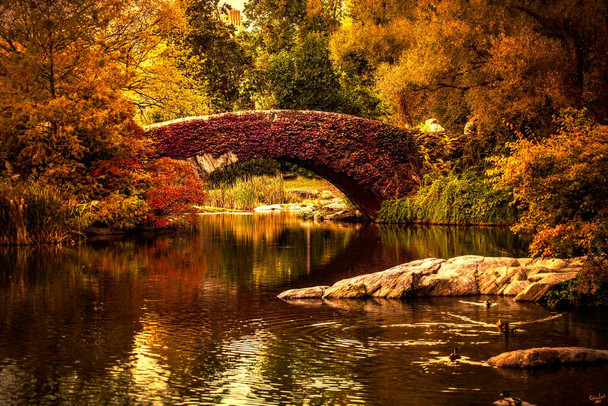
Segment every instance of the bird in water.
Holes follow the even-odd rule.
[[[454,348],[453,352],[449,355],[449,357],[450,361],[454,361],[461,358],[461,356],[458,352],[458,348]]]
[[[501,400],[497,401],[493,403],[494,405],[505,406],[535,406],[532,404],[524,401],[519,398],[512,396],[509,391],[506,390],[500,393]]]
[[[502,332],[506,334],[512,333],[516,331],[517,329],[516,327],[512,327],[512,329],[509,325],[509,322],[502,322],[500,318],[496,323],[497,328]]]

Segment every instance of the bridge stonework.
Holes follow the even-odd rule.
[[[406,196],[417,183],[420,164],[420,159],[413,134],[408,130],[371,120],[341,114],[311,111],[277,110],[273,111],[249,111],[188,118],[150,125],[145,128],[147,135],[155,141],[157,155],[180,159],[193,159],[206,171],[217,169],[222,165],[254,159],[273,159],[297,164],[327,179],[345,194],[357,208],[370,218],[375,218],[383,200]]]

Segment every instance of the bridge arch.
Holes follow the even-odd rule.
[[[420,161],[413,134],[408,130],[375,121],[337,113],[290,110],[273,110],[269,111],[248,111],[187,118],[145,126],[146,134],[155,141],[157,155],[180,159],[194,159],[202,169],[208,171],[234,162],[255,159],[272,159],[294,163],[324,177],[342,191],[361,212],[371,218],[375,217],[383,200],[407,195],[417,183]]]

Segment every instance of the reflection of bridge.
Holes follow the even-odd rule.
[[[209,172],[234,162],[263,158],[290,162],[299,165],[324,177],[341,190],[362,212],[371,217],[376,215],[383,200],[407,194],[414,185],[420,162],[413,136],[405,129],[357,117],[334,113],[289,110],[285,111],[249,111],[188,118],[146,126],[147,134],[155,140],[158,155],[181,159],[192,158],[202,171]]]

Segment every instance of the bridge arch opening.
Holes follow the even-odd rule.
[[[355,182],[332,171],[328,168],[315,167],[294,159],[268,159],[262,160],[254,159],[246,162],[236,161],[226,164],[230,160],[220,157],[212,172],[209,172],[198,163],[196,158],[189,159],[197,168],[202,177],[209,179],[212,186],[228,185],[237,179],[249,176],[284,176],[288,182],[291,174],[294,178],[298,176],[321,179],[331,187],[321,184],[315,184],[315,188],[328,190],[335,189],[344,196],[339,195],[335,197],[342,197],[359,211],[365,217],[369,218],[365,210],[376,202],[371,201],[365,202],[366,196],[361,194],[359,186]],[[248,167],[247,162],[256,164]],[[288,168],[280,164],[290,164]]]

